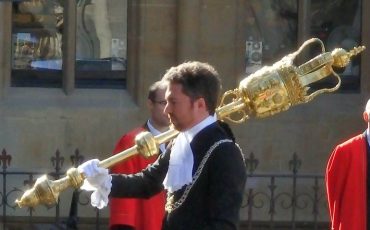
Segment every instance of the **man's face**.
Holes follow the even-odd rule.
[[[167,104],[164,111],[169,117],[171,122],[174,126],[176,130],[180,131],[184,131],[192,127],[196,124],[198,111],[194,104],[188,96],[183,93],[181,84],[170,83],[165,94],[165,97],[167,101]]]
[[[165,96],[166,89],[164,88],[162,89],[158,89],[156,92],[156,96],[154,101],[150,101],[149,99],[149,108],[151,115],[151,120],[157,125],[163,127],[168,127],[170,124],[169,118],[168,118],[167,114],[164,113],[164,109],[166,105],[166,101]]]

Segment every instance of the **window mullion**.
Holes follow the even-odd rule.
[[[77,7],[76,0],[65,1],[64,19],[63,38],[62,48],[63,54],[63,66],[62,70],[63,84],[63,90],[67,95],[72,93],[75,87],[75,77],[76,55],[76,18]]]
[[[11,2],[0,2],[0,9],[2,22],[1,20],[0,25],[0,34],[2,35],[0,47],[0,99],[4,96],[5,89],[10,86],[10,79],[11,71],[10,73],[11,59],[11,14]]]
[[[311,6],[311,0],[301,0],[303,1],[298,1],[298,32],[297,36],[298,40],[297,48],[304,42],[310,38],[311,37],[310,33],[310,29],[311,25],[310,24],[311,20],[310,16]]]
[[[370,18],[370,1],[362,0],[362,20],[361,27],[362,25],[361,41],[361,45],[362,45],[366,46],[368,50],[370,47],[370,28],[367,23],[363,23],[365,22],[369,22]],[[361,66],[361,91],[367,95],[369,95],[370,93],[370,81],[368,75],[370,71],[370,65],[366,64],[370,58],[370,56],[369,52],[365,50],[366,51],[361,53],[361,63],[363,63]]]

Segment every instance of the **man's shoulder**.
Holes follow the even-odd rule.
[[[330,159],[328,165],[332,165],[334,161],[335,162],[342,162],[339,164],[353,164],[350,162],[360,162],[364,159],[364,155],[362,154],[366,154],[366,139],[364,134],[358,134],[337,145],[334,149],[330,157]]]
[[[365,139],[365,137],[363,133],[356,135],[346,140],[337,146],[340,147],[347,147],[355,145],[364,141]]]
[[[202,130],[195,136],[193,140],[193,144],[199,148],[199,150],[204,151],[217,143],[222,143],[223,147],[228,146],[232,146],[233,148],[236,146],[234,142],[230,136],[225,132],[225,130],[216,123],[215,123],[206,127]]]
[[[124,134],[122,137],[134,137],[138,134],[142,132],[148,130],[143,127],[145,126],[139,126],[141,127],[137,127]]]
[[[220,126],[218,122],[215,122],[211,124],[206,127],[199,132],[199,134],[205,135],[214,134],[212,135],[217,135],[226,136],[224,131],[222,127]]]
[[[143,127],[145,126],[141,126],[136,128],[135,128],[129,131],[126,135],[135,135],[135,137],[138,133],[148,130]]]

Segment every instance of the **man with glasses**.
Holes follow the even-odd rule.
[[[110,198],[110,220],[109,222],[110,230],[160,230],[164,213],[165,193],[160,193],[148,199],[142,199]],[[167,130],[169,126],[169,118],[163,111],[166,105],[165,95],[166,87],[162,82],[158,81],[151,85],[149,89],[147,104],[147,107],[150,113],[150,118],[142,126],[135,129],[122,136],[118,142],[113,152],[115,154],[125,150],[133,146],[135,137],[139,133],[143,131],[149,131],[155,136]],[[131,174],[139,172],[155,161],[157,156],[147,159],[140,155],[135,155],[127,160],[116,165],[111,169],[111,173],[118,174]],[[165,147],[163,143],[160,147],[160,151],[164,153]]]
[[[107,196],[114,197],[140,197],[149,198],[159,193],[165,189],[167,193],[165,208],[166,212],[162,224],[162,230],[236,230],[239,226],[239,211],[242,203],[244,188],[246,181],[246,170],[243,155],[240,148],[235,142],[231,129],[225,129],[217,120],[215,112],[221,91],[221,81],[217,72],[210,64],[193,61],[184,63],[169,69],[162,79],[167,85],[165,96],[167,103],[163,111],[169,116],[172,126],[180,132],[163,154],[152,164],[140,173],[132,174],[108,174],[108,170],[98,167],[100,161],[96,159],[85,162],[77,168],[86,178],[84,183],[94,185],[94,191],[92,195],[92,206],[103,207]]]

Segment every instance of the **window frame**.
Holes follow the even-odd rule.
[[[302,44],[307,40],[311,38],[310,23],[311,0],[303,0],[298,2],[298,46]],[[369,66],[365,64],[365,60],[369,60],[369,56],[365,54],[367,52],[362,52],[359,57],[360,61],[359,84],[359,90],[345,90],[336,92],[339,94],[361,94],[369,91],[370,87],[364,86],[370,84],[369,80],[366,81],[364,76],[366,72],[370,71]],[[368,30],[365,25],[364,20],[370,20],[370,17],[365,13],[370,11],[370,4],[365,0],[359,0],[362,5],[361,16],[361,30],[360,35],[361,45],[369,44],[369,37],[364,36],[366,35],[364,30]],[[368,34],[370,33],[370,31],[366,33]],[[331,51],[330,49],[326,51]]]
[[[77,1],[75,0],[70,1],[65,1],[63,14],[64,20],[64,24],[62,40],[62,61],[63,65],[61,70],[45,70],[45,72],[38,70],[20,70],[12,68],[12,53],[5,47],[12,47],[12,5],[14,1],[4,2],[0,2],[0,8],[2,12],[7,13],[2,16],[4,20],[2,20],[4,38],[3,40],[7,42],[1,50],[7,50],[8,54],[3,56],[6,67],[3,73],[0,73],[0,77],[7,80],[0,88],[19,87],[29,87],[52,88],[61,88],[65,93],[67,95],[71,94],[76,88],[119,89],[125,89],[127,80],[127,69],[123,71],[119,71],[111,70],[113,78],[104,80],[106,79],[97,78],[98,74],[100,76],[105,75],[104,71],[96,73],[96,71],[91,71],[77,70],[76,58],[77,22]],[[36,82],[24,80],[23,76],[26,71],[40,80]],[[89,75],[89,78],[76,78],[80,74]],[[130,1],[128,1],[128,9]]]
[[[127,25],[128,25],[127,32],[127,60],[126,85],[126,89],[136,102],[140,94],[140,87],[144,83],[140,73],[142,72],[141,65],[141,57],[140,52],[142,44],[139,38],[143,29],[140,25],[140,21],[141,9],[140,2],[128,0]],[[12,16],[11,12],[12,8],[12,1],[1,1],[0,4],[0,33],[2,36],[0,46],[0,98],[4,97],[11,86],[11,54]],[[66,1],[65,17],[73,23],[66,23],[67,27],[65,29],[69,31],[63,37],[64,41],[63,52],[70,55],[64,55],[63,81],[62,88],[66,95],[71,94],[75,88],[75,64],[74,60],[75,50],[74,44],[75,38],[75,29],[73,24],[76,20],[76,0]],[[305,6],[310,3],[310,0],[299,1],[298,14],[298,41],[300,44],[309,38],[307,23],[308,15]],[[370,47],[370,27],[364,25],[367,23],[362,23],[361,30],[361,35],[362,45],[367,46],[367,50],[361,53],[361,63],[367,63],[370,59],[370,53],[368,50]],[[368,96],[370,93],[370,80],[367,75],[370,71],[370,65],[361,64],[360,75],[361,84],[360,89],[360,94]],[[370,21],[370,2],[362,0],[362,22]],[[244,55],[241,50],[236,50],[235,53],[240,53],[239,68],[243,69],[243,59]],[[244,47],[245,41],[240,40],[240,45]],[[75,18],[70,18],[70,15]],[[235,47],[238,49],[241,47]]]

